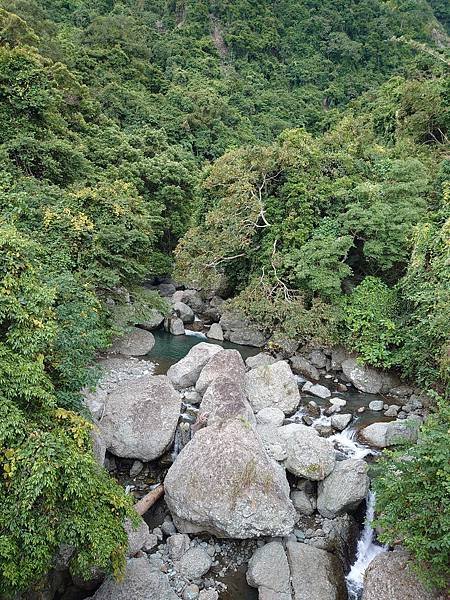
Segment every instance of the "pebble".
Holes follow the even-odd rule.
[[[170,536],[176,534],[177,532],[176,528],[173,522],[171,521],[165,521],[161,526],[162,531],[166,536]]]
[[[380,400],[374,400],[369,403],[369,409],[373,411],[379,411],[383,410],[384,403]]]
[[[346,406],[347,402],[346,400],[336,397],[330,399],[330,403],[336,406],[338,406],[342,407]]]
[[[184,589],[183,594],[182,596],[183,600],[197,600],[200,591],[199,588],[196,584],[191,584]]]

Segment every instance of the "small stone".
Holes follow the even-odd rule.
[[[346,406],[347,402],[347,401],[341,398],[338,397],[334,397],[330,399],[330,403],[333,405],[342,407]]]
[[[276,407],[267,407],[262,409],[257,413],[256,417],[257,423],[262,424],[272,425],[276,427],[280,427],[283,423],[285,416],[282,410]]]
[[[156,547],[158,543],[158,539],[156,535],[154,534],[149,534],[143,547],[144,552],[149,552],[154,548]]]
[[[311,401],[307,403],[306,409],[308,413],[311,417],[320,417],[320,408],[315,401]]]
[[[302,418],[303,423],[308,426],[312,426],[312,425],[314,422],[313,418],[307,415],[303,415]]]
[[[365,407],[363,406],[361,407],[359,407],[357,411],[359,413],[364,413],[365,411]]]
[[[373,411],[382,411],[384,406],[384,402],[381,400],[374,400],[369,403],[369,409]]]
[[[130,470],[130,477],[133,478],[137,477],[142,471],[144,467],[144,465],[141,461],[137,460],[135,460]]]
[[[161,526],[162,531],[166,536],[170,536],[176,534],[177,532],[176,528],[173,522],[171,521],[165,521]]]
[[[302,389],[303,392],[306,392],[321,398],[324,399],[331,397],[331,393],[329,389],[323,385],[317,384],[313,384],[310,382],[306,382]]]
[[[202,399],[200,394],[196,391],[188,391],[184,393],[184,398],[187,403],[195,405],[200,404],[201,400]]]
[[[218,592],[215,590],[202,590],[199,596],[199,600],[218,600],[219,596]]]
[[[158,540],[162,540],[163,538],[163,534],[161,528],[157,527],[158,528],[153,529],[152,533],[156,536]]]
[[[186,577],[192,580],[199,579],[208,572],[212,564],[212,560],[208,553],[199,547],[189,548],[181,558],[179,562],[179,571]]]
[[[396,417],[400,408],[398,405],[392,405],[388,407],[389,408],[385,411],[384,415],[388,417]]]
[[[342,431],[348,426],[352,419],[352,415],[350,414],[340,414],[338,415],[333,415],[331,418],[331,424],[333,428],[339,431]]]
[[[200,591],[198,586],[194,584],[190,584],[184,589],[183,594],[182,596],[183,600],[196,600],[199,596],[199,591]]]

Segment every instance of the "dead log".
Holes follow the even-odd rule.
[[[164,493],[164,486],[165,485],[161,484],[151,491],[135,504],[134,507],[137,513],[142,516],[156,503],[158,499],[162,497]]]

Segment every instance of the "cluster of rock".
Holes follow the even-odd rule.
[[[344,430],[354,417],[345,411],[346,400],[339,396],[351,386],[363,392],[389,394],[398,399],[393,405],[375,399],[368,408],[383,415],[386,421],[367,426],[360,435],[365,442],[379,448],[416,439],[427,401],[414,390],[401,385],[395,376],[361,366],[341,348],[330,350],[317,348],[300,353],[295,345],[278,346],[276,354],[263,352],[244,361],[237,350],[225,350],[217,344],[199,343],[164,375],[154,376],[151,364],[131,356],[142,356],[150,343],[152,324],[164,322],[162,315],[156,315],[152,323],[134,329],[112,347],[113,354],[100,363],[105,372],[95,393],[86,393],[86,403],[98,425],[95,441],[99,463],[103,463],[105,451],[120,459],[132,459],[131,476],[139,474],[149,462],[161,458],[175,444],[174,460],[165,477],[165,499],[170,515],[159,530],[149,531],[144,522],[136,531],[128,527],[130,556],[124,583],[118,584],[108,579],[95,594],[95,599],[147,598],[149,588],[156,599],[215,600],[221,589],[213,575],[219,573],[221,550],[228,544],[248,544],[253,553],[246,576],[250,585],[258,588],[261,600],[346,599],[344,572],[354,555],[358,526],[352,514],[366,498],[370,483],[366,462],[337,452],[330,434]],[[214,339],[261,347],[269,340],[249,322],[222,310],[223,301],[218,295],[206,297],[196,290],[178,290],[171,284],[163,284],[159,289],[172,303],[172,316],[165,320],[165,327],[174,334],[184,333],[184,326],[201,320],[201,325],[209,325],[208,335]],[[306,396],[311,398],[305,410],[298,411]],[[316,420],[323,414],[330,420],[325,425]],[[215,536],[208,543],[196,536]],[[315,401],[328,403],[324,412]]]

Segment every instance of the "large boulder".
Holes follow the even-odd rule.
[[[391,446],[417,442],[421,419],[413,417],[403,420],[398,420],[385,423],[374,423],[362,429],[359,434],[362,441],[372,446],[379,448],[385,448]]]
[[[303,377],[311,381],[318,381],[320,378],[320,374],[317,368],[313,365],[301,355],[294,355],[290,360],[291,366],[294,373]]]
[[[283,360],[272,365],[259,367],[253,369],[246,374],[246,389],[249,401],[254,411],[258,412],[264,408],[271,407],[276,407],[282,410],[286,414],[293,413],[297,409],[300,402],[300,395],[296,380],[288,364]]]
[[[108,395],[117,388],[117,386],[126,381],[131,381],[144,376],[151,375],[154,369],[154,365],[150,362],[131,357],[117,357],[111,356],[98,362],[96,366],[102,371],[102,375],[94,391],[87,389],[83,390],[84,396],[84,403],[94,418],[99,420],[102,415]]]
[[[357,459],[349,459],[337,463],[333,471],[325,480],[320,482],[318,486],[317,508],[322,515],[327,518],[333,518],[346,512],[355,510],[366,497],[369,489],[370,481],[367,474],[368,466],[365,461]]]
[[[363,600],[431,600],[438,599],[439,595],[426,587],[421,583],[417,576],[412,570],[408,554],[402,551],[396,551],[392,552],[384,552],[375,557],[369,565],[365,572],[364,581]]]
[[[242,383],[229,377],[222,376],[215,379],[208,388],[204,396],[200,405],[200,415],[204,415],[209,425],[217,424],[225,420],[234,418],[239,419],[244,423],[253,426],[256,422],[254,414],[247,400]]]
[[[251,558],[248,564],[247,581],[250,586],[258,588],[259,593],[259,597],[273,598],[275,600],[292,600],[290,585],[290,574],[288,561],[282,543],[277,541],[273,541],[257,549]]]
[[[151,309],[143,322],[136,323],[141,328],[150,331],[157,329],[161,326],[164,321],[164,315],[156,309]]]
[[[147,557],[143,557],[128,560],[124,579],[119,582],[110,577],[103,583],[92,598],[95,600],[149,600],[149,598],[154,598],[160,600],[178,600],[177,596],[170,586],[167,576],[159,571],[152,569]]]
[[[183,322],[183,324],[189,324],[194,322],[195,316],[192,308],[183,302],[175,302],[173,305],[173,311]]]
[[[252,356],[248,357],[245,362],[247,367],[251,369],[263,366],[268,366],[278,362],[276,358],[267,353],[262,352]]]
[[[251,425],[238,418],[230,418],[198,431],[190,442],[181,452],[169,470],[165,480],[165,498],[178,530],[184,533],[195,533],[206,532],[217,536],[243,539],[261,536],[284,536],[292,531],[296,514],[289,497],[289,486],[285,476],[267,455],[260,439]]]
[[[399,379],[394,375],[369,367],[358,364],[356,358],[348,358],[342,362],[342,370],[351,383],[360,391],[372,394],[386,393],[395,386],[399,384]]]
[[[199,291],[191,289],[183,291],[180,295],[179,301],[183,302],[191,308],[195,312],[193,313],[199,314],[203,312],[206,306]]]
[[[217,378],[226,376],[233,380],[239,384],[243,385],[246,371],[244,362],[240,354],[237,350],[224,350],[216,354],[208,361],[202,370],[195,386],[197,393],[204,394],[210,384]]]
[[[263,347],[267,341],[267,337],[253,324],[248,321],[248,320],[230,312],[224,312],[220,320],[220,324],[225,333],[225,339],[237,344],[258,347]]]
[[[184,358],[169,368],[167,375],[172,383],[177,389],[181,389],[195,386],[198,379],[203,368],[206,364],[214,355],[224,350],[220,346],[201,342],[193,347]]]
[[[175,390],[166,376],[145,376],[137,379],[124,381],[118,384],[107,396],[102,415],[99,424],[108,450],[113,454],[120,457],[138,459],[144,462],[154,460],[163,454],[171,445],[181,410],[181,398],[179,393]]]
[[[292,587],[294,594],[294,600],[347,600],[347,593],[342,565],[334,555],[306,544],[288,541],[286,545],[287,554],[292,580]]]
[[[220,341],[224,341],[224,337],[222,328],[219,323],[213,323],[210,328],[206,335],[207,335],[208,338]]]
[[[327,439],[320,437],[318,433],[315,429],[299,424],[290,424],[282,427],[278,430],[280,438],[284,440],[286,451],[286,458],[284,462],[286,469],[295,475],[301,477],[311,480],[322,480],[332,472],[335,465],[335,451],[332,443]]]
[[[118,354],[128,356],[143,356],[149,353],[155,344],[154,336],[148,331],[134,326],[131,330],[121,337],[116,340],[108,351],[111,354]]]

